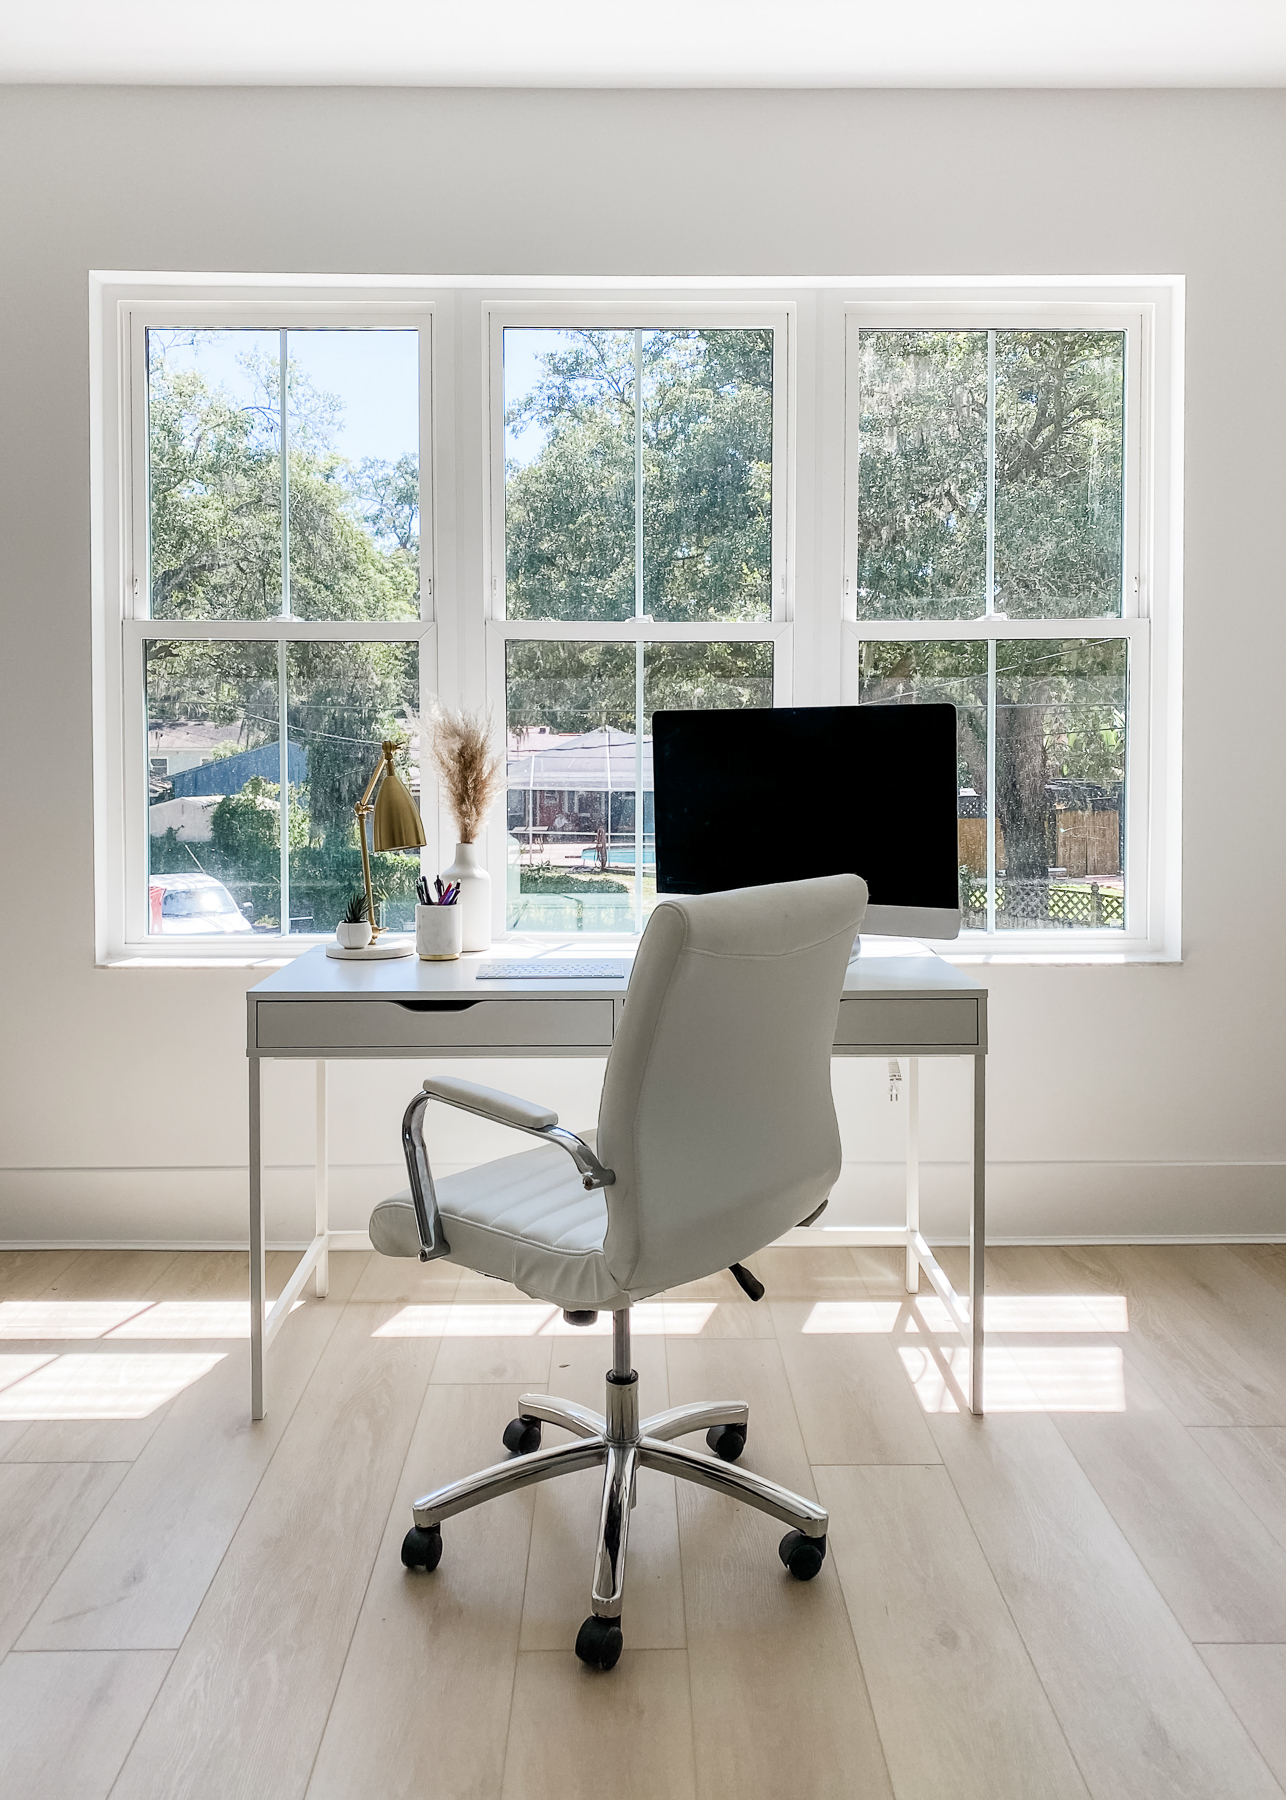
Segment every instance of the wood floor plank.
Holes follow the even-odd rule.
[[[1134,1247],[1129,1253],[1133,1260],[1194,1308],[1262,1378],[1270,1391],[1280,1395],[1280,1404],[1286,1409],[1286,1290],[1235,1255],[1230,1245]],[[1286,1426],[1286,1414],[1274,1422]]]
[[[82,1252],[53,1278],[39,1298],[64,1300],[128,1299],[148,1297],[182,1253],[177,1250],[91,1250]]]
[[[568,1650],[588,1612],[593,1556],[601,1502],[602,1472],[592,1469],[537,1488],[519,1648],[526,1650]],[[631,1649],[682,1648],[685,1643],[682,1588],[674,1482],[645,1470],[638,1479],[636,1504],[629,1528],[624,1621]],[[604,1412],[605,1371],[611,1361],[609,1338],[556,1337],[549,1386],[561,1396]],[[665,1341],[659,1337],[635,1337],[632,1358],[640,1380],[640,1407],[645,1414],[663,1410],[668,1403]],[[566,1441],[564,1435],[547,1426],[545,1443]]]
[[[423,1265],[414,1257],[389,1257],[372,1253],[367,1258],[352,1295],[355,1300],[366,1302],[402,1301],[406,1303],[450,1301],[463,1274],[460,1265],[441,1259]]]
[[[529,1490],[504,1497],[446,1522],[443,1561],[432,1574],[404,1570],[399,1554],[414,1499],[432,1484],[439,1465],[461,1474],[498,1459],[493,1421],[473,1386],[430,1386],[407,1455],[307,1793],[309,1800],[420,1800],[428,1794],[459,1800],[496,1800],[500,1793],[530,1537],[533,1495]],[[512,1415],[519,1388],[487,1395]]]
[[[944,1467],[820,1468],[815,1471],[821,1500],[831,1513],[830,1543],[860,1653],[897,1800],[1056,1800],[1082,1800],[1087,1791],[1049,1702]]]
[[[0,1665],[0,1728],[6,1792],[23,1800],[104,1800],[170,1664],[169,1652],[136,1651],[124,1653],[12,1653]]]
[[[249,1420],[249,1345],[238,1343],[210,1376],[180,1395],[80,1544],[23,1635],[22,1648],[82,1650],[179,1647],[314,1369],[342,1314],[343,1301],[309,1301],[287,1321],[271,1348],[271,1403],[266,1418],[254,1424]]]
[[[947,1470],[1090,1790],[1100,1800],[1128,1793],[1131,1800],[1205,1800],[1223,1792],[1250,1800],[1278,1800],[1257,1753],[1168,1607],[1049,1418],[1013,1416],[976,1419],[938,1415],[931,1421]]]
[[[783,1569],[776,1550],[784,1528],[756,1511],[686,1483],[676,1482],[698,1789],[704,1800],[775,1800],[792,1793],[814,1800],[891,1800],[892,1790],[846,1608],[830,1558],[815,1581],[799,1584]],[[752,1410],[744,1464],[811,1498],[814,1488],[785,1373],[775,1342],[695,1339],[667,1340],[671,1404],[722,1397],[746,1400]]]
[[[525,1652],[519,1656],[510,1719],[503,1787],[504,1800],[599,1800],[607,1792],[631,1800],[695,1800],[696,1792],[687,1654],[681,1649],[627,1650],[610,1676],[588,1670],[569,1652]]]
[[[1152,1579],[1193,1642],[1286,1642],[1286,1549],[1269,1532],[1183,1427],[1127,1367],[1127,1411],[1114,1414],[1054,1413],[1053,1421]]]
[[[1199,1645],[1203,1658],[1279,1785],[1286,1791],[1286,1685],[1286,1644],[1264,1645]]]
[[[892,1464],[937,1462],[940,1458],[913,1389],[888,1333],[856,1328],[809,1333],[803,1327],[816,1321],[812,1302],[772,1301],[772,1315],[808,1457],[812,1464]],[[859,1308],[892,1304],[867,1299],[856,1303]],[[854,1314],[863,1326],[871,1322],[865,1313]]]
[[[847,1246],[767,1248],[752,1259],[753,1271],[766,1287],[768,1301],[841,1300],[865,1298],[866,1286]]]
[[[1124,1294],[1128,1308],[1128,1330],[1116,1335],[1128,1362],[1136,1365],[1179,1423],[1187,1425],[1237,1425],[1286,1424],[1286,1387],[1265,1379],[1200,1312],[1170,1284],[1160,1283],[1144,1259],[1117,1247],[1074,1246],[1048,1250],[1049,1257],[1069,1279],[1068,1290]]]
[[[436,1339],[374,1337],[373,1333],[394,1308],[350,1303],[345,1309],[118,1779],[112,1800],[224,1800],[233,1792],[243,1799],[290,1800],[305,1790],[436,1352]]]
[[[1190,1428],[1190,1436],[1228,1480],[1253,1513],[1282,1546],[1286,1546],[1286,1429],[1273,1427],[1242,1427],[1238,1428]]]
[[[0,1464],[0,1517],[5,1523],[0,1538],[0,1656],[10,1649],[126,1473],[127,1463],[50,1464]]]
[[[35,1299],[83,1253],[77,1247],[51,1250],[0,1250],[0,1301],[15,1299]]]

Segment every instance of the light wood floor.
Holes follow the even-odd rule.
[[[606,1677],[579,1666],[570,1648],[586,1604],[598,1477],[584,1473],[449,1522],[437,1574],[407,1574],[397,1555],[414,1493],[497,1459],[500,1433],[524,1386],[601,1404],[604,1338],[547,1329],[547,1313],[509,1288],[452,1270],[347,1253],[333,1258],[331,1297],[301,1304],[271,1351],[268,1419],[248,1423],[243,1258],[228,1253],[2,1253],[0,1258],[0,1784],[11,1800],[383,1800],[600,1796],[901,1800],[1280,1800],[1286,1785],[1286,1247],[994,1250],[989,1261],[988,1417],[956,1411],[963,1352],[932,1297],[906,1299],[893,1251],[777,1250],[755,1259],[769,1298],[755,1307],[722,1275],[637,1312],[635,1348],[646,1412],[691,1398],[744,1397],[752,1407],[745,1463],[822,1500],[832,1516],[829,1559],[813,1584],[791,1582],[774,1554],[780,1529],[757,1514],[645,1471],[631,1531],[624,1658]],[[278,1292],[292,1259],[275,1257],[269,1287]]]

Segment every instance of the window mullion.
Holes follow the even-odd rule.
[[[289,761],[287,681],[288,667],[287,646],[284,637],[279,639],[277,649],[279,800],[279,931],[284,937],[290,931],[289,802]],[[289,478],[288,445],[288,353],[287,330],[279,331],[279,434],[281,469],[281,617],[290,617]]]
[[[988,934],[996,930],[996,675],[997,661],[996,638],[988,638],[987,673],[987,796],[986,857],[987,871],[986,912]],[[996,369],[995,365],[996,331],[989,328],[987,337],[985,594],[986,619],[991,620],[995,614],[995,541]]]
[[[643,816],[644,794],[643,745],[644,717],[644,645],[641,633],[635,643],[635,726],[634,895],[635,931],[641,931],[643,920]],[[636,328],[634,333],[635,431],[635,617],[640,621],[644,616],[645,601],[644,586],[643,402],[642,329]]]

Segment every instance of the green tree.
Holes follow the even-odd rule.
[[[166,367],[164,333],[149,340],[150,498],[154,617],[265,620],[281,611],[280,457],[278,436],[279,364],[268,358],[243,357],[255,399],[242,406],[191,371]],[[357,470],[333,448],[342,405],[288,365],[291,612],[312,619],[381,620],[418,617],[418,469],[413,456],[387,464],[368,459]],[[292,913],[311,904],[317,923],[333,923],[346,894],[361,878],[353,809],[387,737],[403,738],[419,708],[418,653],[415,644],[296,642],[287,646],[287,735],[308,751],[308,789],[289,810]],[[235,640],[183,641],[159,636],[146,646],[149,725],[213,721],[233,728],[224,754],[276,744],[280,732],[276,645]],[[252,887],[256,918],[272,911],[264,894],[280,885],[276,787],[252,783],[213,809],[213,843],[197,852],[218,878]],[[407,857],[380,858],[381,878],[390,897],[409,902],[414,876]],[[169,854],[161,837],[153,842],[153,868]]]
[[[642,336],[643,610],[658,620],[755,619],[771,614],[772,335],[768,328],[700,331],[647,330]],[[511,464],[506,471],[507,609],[511,617],[617,620],[634,616],[636,597],[635,438],[635,348],[633,332],[586,330],[565,332],[566,347],[545,355],[540,380],[506,414],[510,427],[538,426],[546,435],[543,451],[525,467]]]

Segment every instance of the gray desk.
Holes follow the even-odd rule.
[[[248,991],[250,1268],[253,1418],[264,1417],[264,1358],[269,1345],[311,1276],[318,1296],[328,1288],[327,1062],[369,1058],[606,1057],[624,1004],[626,981],[477,981],[481,962],[524,953],[525,946],[499,944],[490,952],[443,964],[404,959],[361,963],[330,959],[317,946]],[[868,938],[849,967],[837,1020],[834,1054],[908,1059],[906,1225],[864,1234],[864,1241],[906,1246],[906,1290],[915,1293],[923,1271],[971,1346],[969,1404],[981,1413],[985,1197],[985,1060],[987,1044],[987,991],[920,944]],[[262,1204],[261,1061],[266,1058],[311,1059],[317,1067],[316,1234],[279,1299],[265,1319],[265,1236]],[[972,1190],[969,1297],[957,1296],[919,1230],[918,1058],[943,1055],[969,1057],[973,1072]],[[570,952],[561,945],[557,954],[594,955],[592,948]]]

